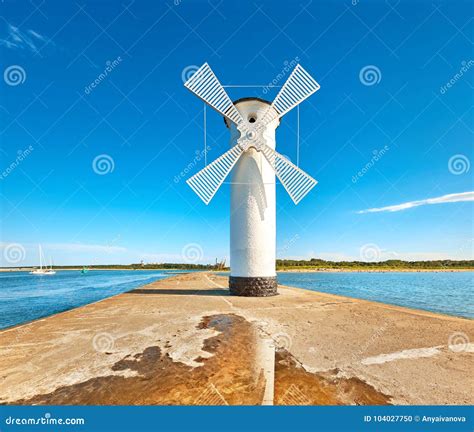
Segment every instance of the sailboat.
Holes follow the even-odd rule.
[[[37,275],[52,275],[57,273],[53,270],[52,265],[52,261],[49,269],[46,265],[44,269],[43,266],[43,254],[42,249],[40,244],[38,247],[39,250],[40,266],[39,270],[38,268],[30,272],[30,274]]]

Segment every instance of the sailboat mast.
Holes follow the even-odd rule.
[[[38,246],[39,250],[40,266],[40,270],[42,270],[42,250],[41,245]]]

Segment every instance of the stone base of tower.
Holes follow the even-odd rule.
[[[229,289],[231,295],[254,297],[265,297],[277,295],[277,277],[241,277],[229,276]]]

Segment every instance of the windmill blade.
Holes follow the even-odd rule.
[[[285,188],[288,193],[295,204],[298,204],[301,200],[317,183],[317,181],[280,154],[266,145],[263,145],[261,150],[268,161],[274,170],[276,175]]]
[[[186,181],[188,184],[207,206],[239,158],[243,151],[239,145],[236,145],[233,147],[203,169]]]
[[[232,102],[224,89],[208,64],[209,63],[204,63],[183,85],[220,113],[237,125],[243,122],[243,118]]]
[[[312,76],[298,63],[266,112],[261,121],[263,127],[264,127],[276,118],[280,118],[307,98],[319,89],[320,86]],[[275,114],[274,110],[276,110],[278,114]]]

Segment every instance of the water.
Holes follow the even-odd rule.
[[[53,276],[37,276],[24,272],[0,272],[0,328],[8,327],[87,304],[121,293],[166,277],[176,273],[172,271],[151,271],[139,270],[135,271],[117,270],[98,271],[94,270],[83,274],[78,271],[59,271]]]
[[[474,280],[474,272],[435,272],[359,273],[285,273],[278,274],[280,284],[329,293],[381,302],[469,318],[474,318],[473,284]],[[77,271],[61,271],[52,276],[34,276],[24,272],[10,272],[0,273],[0,328],[8,327],[91,303],[175,274],[174,271],[140,271],[113,270],[109,271],[90,271],[84,275]]]
[[[305,273],[285,273],[278,273],[278,279],[280,284],[362,299],[371,300],[391,304],[469,318],[474,318],[474,298],[473,294],[474,280],[474,272],[414,272],[358,273],[354,272],[328,273],[319,272]]]

